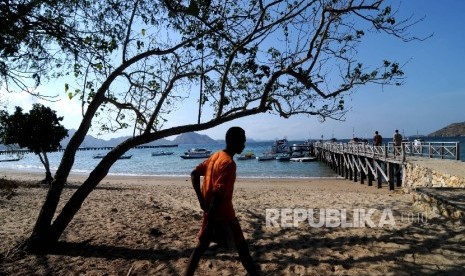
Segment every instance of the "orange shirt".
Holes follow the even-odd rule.
[[[204,176],[203,182],[201,190],[207,206],[209,206],[214,193],[222,196],[222,201],[218,207],[218,210],[215,218],[219,220],[227,220],[235,218],[235,213],[232,202],[233,193],[236,176],[236,165],[232,157],[224,151],[219,151],[215,153],[208,159],[196,167],[195,170],[199,175]]]

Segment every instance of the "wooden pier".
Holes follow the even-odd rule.
[[[382,188],[382,183],[387,183],[390,191],[402,185],[402,174],[403,166],[409,157],[415,156],[420,157],[460,160],[460,144],[457,142],[436,142],[417,144],[407,142],[399,146],[395,146],[391,143],[381,146],[375,146],[363,143],[345,143],[323,142],[316,142],[314,145],[314,150],[318,160],[324,162],[340,175],[355,182],[359,181],[363,185],[367,180],[368,186],[372,186],[375,180],[378,188]]]

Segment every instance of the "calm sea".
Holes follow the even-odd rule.
[[[193,159],[187,160],[180,157],[187,150],[194,147],[202,147],[210,149],[214,151],[222,149],[225,146],[221,144],[211,144],[207,145],[179,145],[178,147],[154,149],[132,149],[127,153],[132,155],[132,159],[118,160],[109,171],[113,175],[162,176],[188,176],[193,168],[200,163],[203,159]],[[238,167],[237,172],[238,177],[249,178],[313,178],[338,177],[329,167],[322,163],[318,162],[310,162],[306,163],[296,162],[279,162],[275,160],[269,161],[246,160],[240,161],[235,161]],[[0,162],[0,171],[10,169],[27,171],[44,172],[43,166],[37,156],[33,154],[25,154],[23,160],[12,162]],[[76,157],[72,173],[88,174],[96,165],[101,160],[92,158],[94,154],[100,153],[104,154],[106,151],[78,151]],[[247,144],[244,152],[251,151],[258,155],[271,149],[272,142],[253,142]],[[461,159],[465,161],[465,137],[458,138],[445,138],[427,139],[427,141],[457,141],[461,142]],[[56,152],[48,154],[52,171],[56,171],[62,156],[62,152]],[[151,156],[152,152],[158,150],[173,151],[174,155],[162,156]],[[0,156],[0,160],[8,158],[6,156]],[[347,140],[341,140],[342,143]],[[290,141],[291,144],[296,142]]]

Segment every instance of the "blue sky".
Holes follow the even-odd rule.
[[[366,61],[375,65],[381,60],[388,58],[394,59],[405,65],[403,69],[406,74],[405,84],[401,86],[369,86],[360,88],[346,98],[346,107],[350,108],[343,122],[330,120],[321,123],[316,117],[297,116],[287,120],[270,114],[263,114],[239,120],[202,132],[215,139],[222,139],[227,128],[237,124],[245,129],[249,138],[260,140],[266,140],[285,137],[289,139],[327,138],[350,138],[354,135],[360,137],[372,137],[376,129],[385,137],[391,137],[396,128],[406,135],[428,134],[452,123],[465,121],[465,34],[465,1],[455,0],[404,0],[401,7],[405,15],[413,15],[417,18],[426,17],[423,21],[412,27],[411,33],[424,38],[432,33],[434,35],[425,41],[414,41],[406,43],[397,40],[369,39],[365,41],[360,53]],[[69,101],[64,97],[60,102],[47,104],[61,116],[65,116],[64,124],[68,128],[78,128],[80,111],[76,102]],[[185,106],[176,112],[170,123],[191,122],[196,108],[186,108]],[[26,111],[35,100],[26,95],[9,96],[10,105],[21,105]],[[121,136],[121,133],[102,137]],[[56,87],[65,87],[59,83]]]
[[[365,43],[361,51],[367,60],[381,60],[385,57],[391,57],[405,65],[406,80],[404,86],[371,86],[360,88],[345,100],[350,110],[347,114],[344,122],[332,121],[319,122],[317,118],[301,116],[289,119],[284,119],[270,115],[262,115],[235,122],[204,132],[210,136],[219,138],[230,125],[239,125],[245,128],[249,136],[255,139],[272,139],[286,136],[290,139],[321,138],[350,138],[354,135],[360,137],[372,137],[376,129],[385,137],[391,137],[396,128],[406,135],[428,134],[452,123],[465,121],[465,1],[447,0],[442,1],[426,0],[407,0],[402,2],[402,9],[406,16],[413,14],[416,18],[425,17],[423,21],[412,27],[410,32],[421,37],[433,36],[425,41],[414,41],[406,43],[395,40],[376,39]]]

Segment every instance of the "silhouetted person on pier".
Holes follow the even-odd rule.
[[[382,136],[377,132],[379,131],[375,131],[375,134],[373,138],[373,142],[374,146],[381,146],[382,144]]]
[[[201,257],[208,248],[211,241],[216,242],[220,245],[232,239],[235,245],[242,263],[249,275],[259,275],[258,271],[250,255],[248,247],[239,223],[236,217],[232,202],[233,193],[236,176],[236,165],[233,159],[233,156],[242,152],[245,147],[246,138],[244,129],[238,127],[231,127],[226,134],[226,149],[216,152],[209,158],[194,169],[191,174],[191,180],[202,210],[204,211],[202,225],[198,236],[199,242],[190,257],[188,265],[183,275],[193,275],[197,267]],[[201,188],[200,186],[200,176],[205,177]]]
[[[400,155],[401,151],[402,141],[403,137],[402,136],[396,128],[393,138],[393,142],[395,149],[395,155]]]

